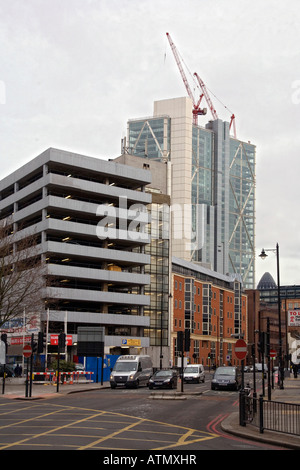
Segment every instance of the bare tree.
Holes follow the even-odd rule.
[[[26,230],[13,232],[13,225],[8,223],[7,218],[6,221],[1,221],[0,230],[0,328],[6,322],[15,318],[23,316],[24,310],[30,312],[40,312],[44,304],[42,292],[45,285],[45,264],[42,262],[38,247],[38,236],[35,234],[25,234]]]

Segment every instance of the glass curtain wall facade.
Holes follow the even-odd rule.
[[[200,248],[191,252],[191,260],[210,265],[214,254],[214,159],[212,158],[214,145],[213,138],[213,133],[197,126],[193,126],[192,133],[192,184],[191,193],[193,231],[195,234],[198,224],[198,235],[200,238]],[[200,218],[201,220],[201,228],[199,229]]]
[[[205,128],[198,126],[192,125],[191,159],[191,192],[190,201],[192,209],[192,230],[197,231],[200,242],[191,251],[189,260],[201,263],[222,274],[230,273],[240,275],[243,283],[244,288],[254,288],[255,276],[255,146],[232,138],[229,134],[229,124],[220,120],[209,122]],[[180,138],[180,129],[176,130],[178,133],[175,137],[175,123],[171,133],[171,118],[167,116],[160,116],[142,120],[128,121],[128,136],[129,152],[135,155],[163,161],[172,160],[172,150]],[[172,182],[172,194],[184,190],[179,183]]]
[[[151,284],[145,288],[145,293],[150,296],[150,306],[144,311],[144,315],[150,317],[150,326],[149,330],[145,330],[145,335],[150,337],[150,346],[168,346],[168,322],[169,298],[169,206],[164,204],[153,203],[147,208],[151,214],[151,225],[148,226],[151,231],[151,243],[147,245],[145,253],[151,255],[151,264],[145,267],[145,273],[151,276]],[[170,117],[160,117],[158,118],[134,121],[129,121],[128,148],[129,153],[139,156],[147,157],[150,159],[160,161],[167,161],[170,157]]]
[[[148,157],[148,158],[160,161],[167,161],[170,157],[170,141],[171,137],[170,128],[170,117],[159,117],[159,118],[134,121],[129,121],[129,137],[128,141],[129,147],[129,153],[140,156]]]
[[[241,273],[246,288],[254,288],[255,282],[255,182],[255,148],[252,144],[241,142],[231,138],[230,145],[230,174],[229,223],[229,252],[230,272],[234,272]]]
[[[170,261],[169,256],[169,205],[157,203],[152,203],[148,208],[151,213],[151,225],[148,226],[151,231],[151,242],[145,248],[145,254],[150,255],[152,264],[145,266],[145,274],[150,275],[150,284],[145,287],[145,294],[150,296],[150,305],[145,308],[144,315],[150,317],[150,325],[149,330],[145,329],[145,336],[150,337],[150,346],[159,346],[163,347],[168,346],[168,327],[169,321],[168,317],[169,307],[169,265]]]

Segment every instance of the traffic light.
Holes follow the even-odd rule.
[[[270,334],[268,331],[265,335],[265,353],[268,358],[270,355]]]
[[[66,341],[66,334],[64,333],[60,333],[59,335],[59,339],[58,343],[59,351],[61,351],[65,349]]]
[[[190,330],[186,329],[185,328],[184,343],[184,349],[187,353],[190,349]]]
[[[43,332],[39,332],[38,335],[38,348],[37,350],[38,354],[44,353],[43,352],[46,346],[46,337],[44,333]]]
[[[32,352],[35,353],[37,352],[38,347],[38,343],[35,341],[33,341],[32,344]]]
[[[265,344],[265,337],[264,332],[260,332],[259,335],[259,340],[257,345],[258,349],[258,351],[262,353],[264,352]]]
[[[182,352],[183,350],[183,331],[178,331],[177,334],[177,351]]]

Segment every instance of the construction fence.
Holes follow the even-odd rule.
[[[93,376],[94,372],[84,371],[62,372],[54,371],[49,372],[33,372],[32,377],[34,383],[53,384],[53,385],[57,383],[57,379],[62,384],[70,385],[78,383],[88,383],[93,382]]]

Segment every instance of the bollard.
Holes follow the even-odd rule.
[[[246,426],[245,417],[245,391],[242,389],[241,388],[239,395],[239,422],[240,426]]]
[[[260,433],[262,433],[264,432],[263,421],[263,395],[260,395],[259,400],[259,423]]]

